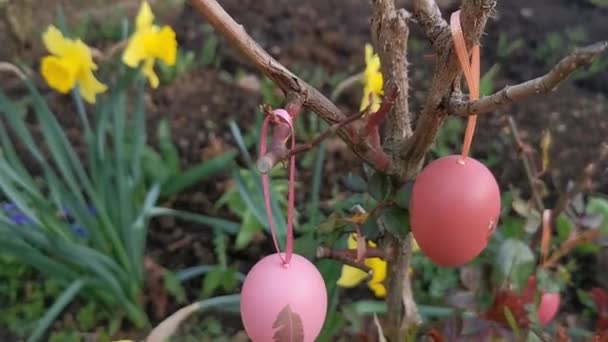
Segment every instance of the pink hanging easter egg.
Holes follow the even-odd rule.
[[[322,327],[326,316],[327,304],[327,292],[323,278],[315,266],[305,258],[293,253],[289,266],[285,266],[278,254],[272,254],[258,261],[248,274],[244,282],[241,293],[241,316],[246,332],[253,342],[291,341],[296,342],[313,342],[318,335]]]
[[[538,315],[540,323],[544,326],[551,322],[556,315],[559,309],[560,303],[560,293],[542,293],[541,298],[538,309]]]
[[[461,155],[452,155],[432,161],[419,175],[414,184],[410,204],[410,218],[413,235],[423,253],[438,265],[446,267],[455,267],[463,265],[477,256],[486,246],[489,238],[496,227],[500,212],[501,201],[499,187],[494,177],[487,167],[473,158],[462,159]]]

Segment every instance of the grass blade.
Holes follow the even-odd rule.
[[[234,161],[237,152],[229,152],[203,162],[187,170],[177,177],[172,179],[163,185],[162,194],[164,196],[170,196],[178,193],[197,183],[205,180],[223,170]]]
[[[84,279],[78,279],[71,284],[57,299],[40,320],[32,334],[28,337],[27,342],[34,342],[39,341],[52,323],[59,315],[63,311],[66,306],[70,304],[75,297],[85,284]]]
[[[150,216],[171,216],[190,221],[195,222],[217,229],[219,229],[229,234],[234,235],[238,233],[240,227],[237,223],[218,218],[187,212],[180,211],[168,208],[159,207],[155,207],[150,210]]]

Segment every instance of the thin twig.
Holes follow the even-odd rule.
[[[577,49],[571,54],[565,57],[558,63],[546,74],[540,77],[512,86],[508,86],[499,91],[495,94],[483,97],[473,102],[469,102],[467,98],[460,93],[455,93],[449,102],[450,114],[464,116],[482,114],[491,112],[500,107],[534,96],[549,93],[581,67],[591,64],[595,58],[608,49],[608,42],[599,42],[582,48]]]
[[[365,265],[364,261],[357,261],[357,249],[349,250],[334,250],[330,248],[322,246],[318,246],[316,253],[316,258],[322,258],[331,259],[339,261],[345,264],[359,269],[371,275],[373,274],[373,270],[369,266]],[[366,257],[370,256],[369,247],[366,251]],[[382,257],[380,256],[374,256],[377,257]]]
[[[539,212],[543,212],[544,208],[542,197],[538,189],[537,182],[537,175],[536,168],[533,162],[528,158],[528,154],[522,149],[521,157],[529,184],[531,189],[533,199],[536,207]],[[508,120],[510,128],[514,141],[518,148],[521,148],[524,144],[519,133],[517,126],[514,119],[510,116],[508,116]]]
[[[312,86],[302,80],[277,61],[256,42],[246,31],[243,26],[238,24],[221,6],[216,0],[189,0],[189,2],[209,23],[219,33],[250,62],[261,72],[271,80],[287,95],[298,96],[303,99],[305,107],[316,113],[330,125],[346,120],[347,116],[331,101]],[[394,175],[400,175],[401,166],[394,165],[393,159],[387,159],[390,166],[377,164],[377,151],[370,149],[368,143],[350,134],[349,130],[344,127],[338,130],[337,134],[350,148],[356,154],[371,166],[381,171],[390,172]]]
[[[584,191],[597,171],[601,164],[608,160],[608,143],[603,143],[600,147],[598,154],[598,158],[586,165],[578,179],[572,188],[569,189],[561,195],[558,199],[552,215],[554,221],[566,208],[574,196]]]
[[[273,142],[267,153],[259,158],[256,164],[258,169],[262,173],[268,173],[277,164],[295,154],[306,152],[316,146],[329,137],[336,134],[337,131],[361,118],[367,112],[363,110],[348,117],[343,121],[330,126],[322,133],[311,141],[307,143],[298,146],[293,149],[287,149],[284,142],[287,137],[284,137],[283,130],[274,130],[279,133],[273,136]],[[290,131],[289,126],[285,125],[286,127]]]
[[[600,229],[589,229],[577,235],[574,239],[570,239],[562,243],[558,249],[541,265],[544,268],[549,268],[554,267],[558,263],[560,259],[566,255],[576,247],[580,244],[593,241],[602,235]]]

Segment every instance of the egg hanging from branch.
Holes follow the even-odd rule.
[[[438,265],[446,267],[456,267],[465,264],[481,253],[495,229],[499,218],[501,204],[500,191],[495,178],[487,167],[475,159],[468,157],[464,158],[460,155],[451,155],[432,161],[416,178],[413,188],[410,203],[410,218],[413,235],[423,253]]]

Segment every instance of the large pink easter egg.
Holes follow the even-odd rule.
[[[560,293],[542,293],[541,298],[538,309],[538,316],[540,323],[544,326],[551,322],[556,315],[559,309],[560,303]]]
[[[413,235],[423,253],[438,265],[446,267],[455,267],[465,264],[477,256],[486,246],[489,238],[497,225],[501,203],[499,187],[494,177],[487,167],[473,158],[461,159],[461,155],[453,155],[434,160],[419,174],[414,184],[410,204],[410,218]]]
[[[282,337],[289,336],[293,337],[289,341],[313,342],[318,335],[322,327],[326,316],[327,304],[327,292],[323,278],[315,266],[305,258],[293,253],[289,266],[284,266],[279,254],[272,254],[262,259],[250,270],[244,282],[241,293],[241,316],[246,332],[253,342],[261,342],[284,341]]]

